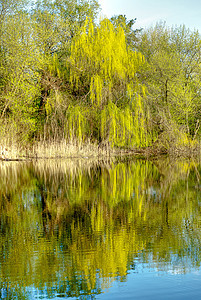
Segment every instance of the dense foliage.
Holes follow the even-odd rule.
[[[152,146],[162,148],[167,152],[171,148],[196,147],[199,135],[201,84],[200,78],[201,68],[201,36],[196,30],[192,32],[183,26],[169,29],[163,24],[158,24],[153,28],[146,30],[132,30],[135,20],[128,21],[125,16],[114,16],[111,20],[105,19],[97,20],[100,7],[97,1],[55,0],[20,1],[0,0],[0,92],[1,138],[6,137],[11,142],[16,141],[21,143],[38,139],[58,141],[64,139],[68,141],[75,140],[80,143],[90,140],[101,145],[108,145],[112,147],[135,148]]]

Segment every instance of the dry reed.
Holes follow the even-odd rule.
[[[82,158],[86,159],[95,158],[105,158],[115,156],[122,153],[118,150],[113,149],[108,145],[100,146],[96,144],[90,143],[92,142],[78,143],[77,141],[73,141],[67,142],[66,140],[62,140],[58,142],[56,141],[37,141],[31,144],[23,145],[15,141],[11,141],[6,139],[1,139],[1,143],[3,151],[0,153],[0,160],[13,160],[36,159],[41,159],[64,158]],[[4,155],[1,155],[3,153],[4,151]]]

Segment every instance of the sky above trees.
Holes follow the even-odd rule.
[[[134,0],[98,0],[102,8],[102,14],[110,18],[110,17],[114,15],[125,14],[128,19],[132,19],[137,18],[136,24],[136,28],[143,27],[147,27],[151,25],[155,25],[156,22],[161,21],[166,21],[168,26],[175,25],[182,25],[184,24],[192,30],[197,29],[201,32],[201,20],[200,16],[201,8],[201,1],[197,0],[162,0],[140,0],[142,1]]]

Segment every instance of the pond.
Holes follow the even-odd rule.
[[[161,159],[150,161],[131,158],[125,158],[112,161],[68,160],[53,160],[26,162],[0,162],[0,299],[152,299],[201,299],[201,165],[193,160],[179,160]]]

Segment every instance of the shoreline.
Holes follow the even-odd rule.
[[[61,143],[49,143],[34,145],[32,147],[22,148],[20,149],[16,144],[14,148],[11,145],[3,148],[7,150],[1,150],[0,159],[1,162],[8,161],[8,162],[15,161],[24,162],[28,161],[39,160],[64,159],[82,159],[86,160],[91,159],[107,159],[121,157],[132,156],[136,158],[143,159],[151,159],[159,157],[179,157],[190,158],[199,156],[201,153],[201,149],[194,149],[188,148],[182,149],[178,149],[169,152],[164,150],[163,148],[151,147],[144,148],[138,149],[118,149],[107,147],[103,147],[101,148],[94,144],[80,145],[78,146],[75,144],[63,142]]]

